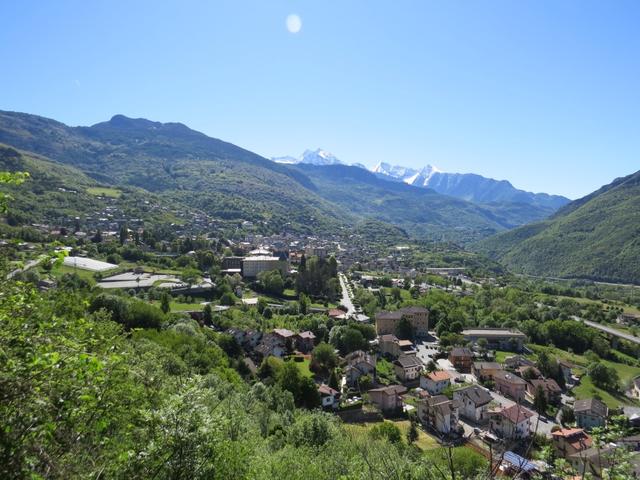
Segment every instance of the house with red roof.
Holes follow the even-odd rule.
[[[568,429],[562,429],[551,433],[553,446],[555,452],[558,457],[567,459],[571,456],[588,449],[593,445],[592,438],[581,428],[572,428]]]

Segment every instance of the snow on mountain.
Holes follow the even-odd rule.
[[[300,163],[300,159],[290,156],[285,156],[281,157],[275,157],[271,158],[271,160],[277,163],[286,164],[295,164]]]
[[[506,180],[500,181],[474,174],[445,173],[430,164],[418,169],[382,162],[378,162],[370,171],[380,178],[390,181],[401,182],[415,187],[430,188],[439,193],[455,197],[478,204],[488,204],[498,202],[529,204],[546,209],[551,213],[570,201],[567,198],[543,193],[537,194],[517,189]],[[307,149],[300,157],[296,158],[290,156],[271,158],[274,162],[289,164],[305,163],[318,166],[339,165],[350,165],[341,161],[331,153],[319,148],[313,151]],[[367,169],[363,164],[351,164],[357,167]]]
[[[302,154],[301,163],[306,163],[320,166],[327,165],[335,165],[344,164],[336,157],[331,153],[319,148],[314,151],[307,150]]]
[[[332,165],[343,165],[344,163],[331,153],[325,150],[319,148],[315,150],[307,150],[298,158],[290,156],[276,157],[272,158],[271,160],[277,163],[288,164],[292,164],[305,163],[319,166]]]
[[[427,187],[431,178],[436,173],[441,173],[441,171],[436,167],[429,165],[426,166],[421,169],[416,169],[395,165],[391,165],[384,162],[380,162],[370,170],[379,176],[389,178],[406,183],[410,185]]]

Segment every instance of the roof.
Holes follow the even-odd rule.
[[[560,387],[554,379],[531,379],[530,383],[534,389],[541,387],[546,391],[552,393],[559,393],[562,391]]]
[[[388,395],[398,395],[406,392],[407,388],[401,385],[390,385],[383,387],[369,390],[369,393],[373,392],[376,393],[382,393]]]
[[[379,338],[380,341],[389,342],[395,342],[399,341],[397,337],[395,335],[391,334],[384,334],[386,335],[381,335]]]
[[[375,367],[376,363],[375,357],[373,357],[369,354],[361,350],[357,350],[350,353],[345,356],[346,362],[347,360],[348,365],[352,365],[364,362],[369,364]]]
[[[303,339],[314,339],[317,337],[310,331],[299,332],[298,336]]]
[[[429,407],[439,411],[443,415],[450,415],[454,406],[453,402],[444,395],[437,395],[426,399],[426,402]]]
[[[511,451],[506,451],[503,456],[503,460],[507,462],[514,467],[523,472],[528,472],[538,469],[533,463],[517,454]]]
[[[500,411],[500,415],[515,424],[521,423],[523,421],[534,416],[535,413],[526,408],[521,406],[517,404],[512,405],[512,406],[505,408]]]
[[[585,433],[583,429],[579,428],[572,428],[570,429],[562,429],[551,433],[553,438],[564,438],[567,443],[575,450],[579,451],[589,449],[592,445],[592,439],[589,435]]]
[[[399,309],[395,311],[384,311],[380,312],[376,315],[376,319],[386,319],[397,320],[401,319],[403,315],[420,314],[428,314],[429,312],[427,308],[414,306],[412,307],[407,307]]]
[[[247,257],[243,259],[243,263],[248,263],[262,261],[276,262],[280,261],[280,258],[278,257],[269,256],[265,255],[257,255],[255,256]]]
[[[287,329],[282,329],[278,328],[273,330],[273,333],[281,337],[287,338],[295,335],[294,332],[291,331]]]
[[[472,385],[461,389],[454,392],[454,397],[456,394],[459,395],[466,396],[473,403],[478,407],[489,404],[493,399],[490,393],[483,388],[477,385]]]
[[[464,330],[460,333],[464,336],[483,337],[509,337],[526,338],[526,335],[518,330],[514,329],[488,328],[484,329],[479,328],[477,329],[470,329]]]
[[[454,356],[466,356],[473,357],[473,353],[470,349],[462,347],[456,347],[451,350],[451,355]]]
[[[425,374],[425,377],[435,382],[449,380],[453,377],[447,372],[442,370],[439,371],[435,371],[427,374]]]
[[[409,355],[402,354],[398,358],[393,364],[399,364],[401,367],[406,368],[422,366],[422,360],[418,359],[416,355]]]
[[[518,385],[526,385],[527,383],[526,381],[514,374],[507,372],[503,370],[499,370],[494,375],[494,380],[501,380],[508,383]]]
[[[577,413],[584,412],[588,412],[598,416],[605,417],[608,415],[608,407],[600,400],[593,398],[588,399],[576,400],[574,404],[574,412]]]
[[[440,394],[441,395],[437,395],[427,398],[426,400],[427,404],[431,405],[431,406],[439,404],[448,402],[450,401],[447,396]]]
[[[331,396],[335,396],[339,394],[339,392],[329,386],[325,384],[322,384],[318,386],[318,392],[322,395]]]
[[[610,445],[604,445],[600,447],[591,447],[587,449],[580,452],[574,454],[569,457],[570,458],[598,459],[599,462],[602,462],[602,465],[605,466],[610,462],[610,457],[609,453],[614,448]]]
[[[496,362],[474,362],[473,366],[475,369],[484,370],[501,370],[503,369],[502,365]]]
[[[113,269],[118,267],[118,265],[93,259],[89,258],[74,256],[67,256],[69,257],[64,257],[63,262],[64,266],[73,267],[84,270],[95,271],[99,272],[108,270]]]

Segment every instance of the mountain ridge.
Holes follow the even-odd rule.
[[[326,231],[334,232],[364,219],[382,220],[401,227],[415,235],[428,236],[446,234],[449,239],[472,240],[546,216],[547,212],[535,207],[514,203],[478,205],[427,189],[379,178],[361,167],[345,167],[336,157],[321,149],[306,152],[308,161],[318,161],[327,172],[304,169],[309,163],[291,165],[279,164],[240,147],[193,130],[181,123],[163,123],[117,115],[88,127],[69,127],[60,122],[29,114],[0,111],[0,141],[22,150],[32,152],[74,167],[100,183],[141,188],[226,220],[251,219],[273,231],[291,228],[301,232]],[[345,194],[345,178],[352,178],[360,197]]]
[[[474,248],[479,251],[502,263],[514,272],[540,276],[589,279],[594,280],[640,284],[640,170],[625,177],[619,178],[590,194],[567,205],[547,220],[517,228],[480,241]]]

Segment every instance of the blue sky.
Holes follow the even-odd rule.
[[[0,108],[39,114],[73,125],[94,124],[117,113],[163,121],[178,121],[266,156],[297,155],[307,148],[323,147],[345,161],[372,165],[381,160],[415,167],[430,163],[450,172],[472,172],[510,181],[519,188],[580,197],[617,177],[640,170],[640,1],[423,1],[330,0],[128,1],[17,1],[0,2],[0,62]],[[286,17],[297,13],[303,25],[295,34],[286,29]]]

